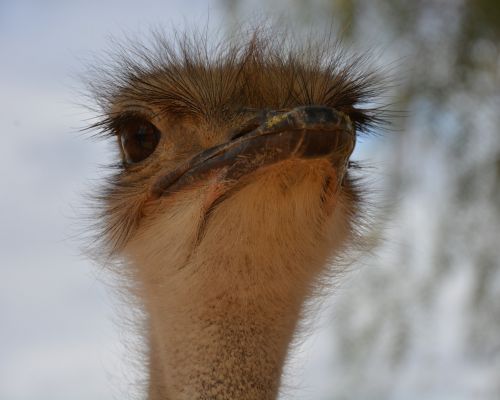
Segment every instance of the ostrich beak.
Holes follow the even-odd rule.
[[[327,159],[335,166],[344,168],[354,148],[356,136],[354,127],[348,116],[332,108],[321,106],[301,106],[285,112],[269,112],[265,114],[261,124],[247,133],[238,133],[228,142],[203,151],[173,171],[159,178],[152,188],[152,194],[156,197],[165,196],[202,181],[215,171],[224,170],[223,178],[228,181],[235,181],[259,168],[290,159]]]

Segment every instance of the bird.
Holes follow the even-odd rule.
[[[280,31],[255,28],[211,44],[209,36],[193,32],[173,36],[155,33],[150,43],[118,45],[111,62],[103,62],[89,81],[90,95],[99,112],[89,129],[112,142],[117,151],[111,176],[107,178],[99,195],[99,244],[109,259],[120,260],[120,268],[145,315],[146,370],[148,375],[145,395],[149,400],[236,399],[272,400],[278,397],[283,367],[304,312],[304,304],[318,295],[325,277],[340,274],[344,255],[363,243],[363,229],[366,219],[363,187],[359,180],[360,164],[350,159],[358,138],[384,124],[384,111],[377,103],[385,86],[379,70],[370,66],[369,56],[349,54],[333,35],[300,41]]]

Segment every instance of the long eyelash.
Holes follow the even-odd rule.
[[[147,115],[143,112],[137,111],[126,110],[124,111],[101,116],[97,121],[82,129],[83,133],[87,131],[92,132],[94,137],[114,137],[118,135],[120,128],[130,121],[139,118],[148,121],[158,115],[155,114],[151,116]]]

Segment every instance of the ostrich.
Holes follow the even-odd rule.
[[[115,173],[102,192],[101,241],[109,257],[116,259],[145,312],[148,381],[147,398],[151,400],[234,399],[274,400],[277,396],[284,362],[306,302],[318,293],[324,276],[341,269],[343,254],[354,245],[362,244],[362,196],[354,174],[357,164],[349,160],[358,135],[382,121],[380,109],[372,106],[382,87],[377,71],[366,69],[366,57],[346,56],[336,40],[328,38],[312,44],[295,44],[272,33],[256,30],[245,38],[210,47],[204,35],[179,36],[172,42],[157,34],[152,47],[137,45],[119,50],[112,67],[99,68],[97,78],[91,81],[92,96],[99,106],[101,118],[91,127],[116,141],[120,154]]]

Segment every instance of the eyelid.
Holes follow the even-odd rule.
[[[114,134],[118,136],[120,135],[119,130],[124,127],[127,123],[134,122],[141,120],[152,124],[156,126],[152,121],[150,117],[140,112],[134,111],[127,111],[123,112],[118,113],[120,114],[110,116],[111,121],[110,125]]]

